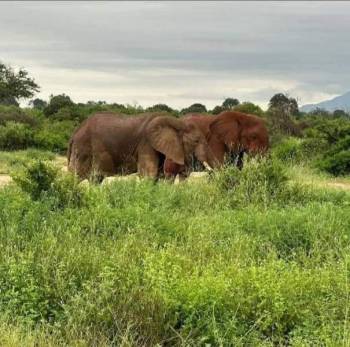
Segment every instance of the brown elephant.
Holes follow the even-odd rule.
[[[194,124],[198,126],[207,139],[211,153],[215,157],[211,162],[216,167],[222,166],[228,157],[235,157],[238,168],[243,168],[243,157],[244,153],[249,153],[253,154],[266,152],[269,146],[269,135],[264,120],[256,116],[234,111],[225,111],[216,116],[199,114],[192,114],[186,115],[182,118],[186,124]],[[168,176],[174,175],[181,173],[185,170],[184,166],[167,159],[164,164],[164,170]]]
[[[185,165],[193,153],[201,163],[207,163],[210,150],[204,135],[195,124],[187,123],[174,117],[157,114],[147,114],[129,117],[111,113],[98,113],[85,120],[71,137],[67,154],[69,170],[76,173],[81,179],[90,178],[92,174],[100,180],[107,176],[118,174],[128,174],[137,172],[143,176],[158,178],[163,168],[164,160],[167,159],[179,165]]]

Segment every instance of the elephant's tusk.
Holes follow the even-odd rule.
[[[212,171],[213,170],[210,166],[205,160],[203,163],[203,165],[205,168],[206,169],[209,171]]]

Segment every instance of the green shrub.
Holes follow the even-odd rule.
[[[17,174],[13,175],[13,179],[19,186],[22,190],[30,195],[33,200],[37,200],[50,191],[54,182],[57,178],[58,174],[58,170],[50,164],[43,162],[45,161],[37,160],[39,161],[34,161],[26,165],[23,171]]]
[[[301,151],[303,154],[303,160],[307,160],[311,162],[313,160],[317,158],[327,151],[329,148],[329,144],[324,140],[326,139],[314,138],[304,138],[301,142]]]
[[[302,144],[303,144],[302,140],[296,138],[290,137],[282,140],[279,144],[274,146],[272,149],[272,156],[284,162],[300,162],[304,157],[302,150]]]
[[[288,179],[284,167],[279,161],[266,158],[252,158],[246,162],[242,170],[238,170],[235,166],[228,166],[223,169],[218,171],[214,176],[214,179],[222,191],[230,194],[233,204],[239,206],[254,203],[267,203],[273,201],[282,192],[286,189]]]
[[[33,133],[32,129],[28,125],[14,122],[13,120],[9,122],[5,123],[5,125],[0,125],[0,149],[5,150],[10,150],[23,149],[31,146],[34,144]]]
[[[253,114],[259,116],[263,116],[264,114],[263,110],[257,105],[254,104],[250,102],[242,102],[242,103],[234,107],[234,110],[237,111],[249,114]]]
[[[145,111],[148,112],[163,112],[172,113],[176,113],[176,111],[167,105],[165,104],[156,104],[152,106],[147,108]]]
[[[37,125],[38,121],[38,119],[32,115],[28,114],[27,112],[20,108],[15,106],[6,106],[0,105],[0,125],[4,125],[8,122],[12,121],[13,122],[21,123],[33,126]]]
[[[51,193],[52,197],[55,207],[59,208],[72,207],[80,207],[84,204],[85,198],[85,192],[83,187],[79,185],[79,182],[76,176],[72,174],[67,174],[63,175],[61,174],[53,183],[49,193]]]
[[[38,200],[44,198],[48,199],[52,202],[54,207],[59,208],[70,206],[78,207],[82,205],[84,197],[84,192],[82,187],[77,184],[79,183],[74,175],[68,174],[64,175],[59,173],[58,169],[51,164],[41,160],[37,160],[27,164],[22,172],[13,175],[14,182],[25,192],[29,194],[33,200]]]
[[[34,148],[31,148],[26,150],[13,151],[9,152],[9,151],[0,152],[0,163],[1,173],[10,173],[22,169],[24,165],[29,164],[27,163],[34,159],[49,160],[54,160],[56,155],[51,152],[39,150]]]
[[[70,121],[45,121],[38,130],[34,133],[34,145],[39,148],[56,152],[62,153],[66,151],[68,144],[69,139],[77,123]]]
[[[68,95],[62,94],[61,95],[57,95],[55,96],[51,95],[50,100],[48,104],[44,109],[44,112],[45,116],[51,116],[56,113],[61,109],[65,107],[69,107],[74,105],[74,103],[70,98]]]
[[[344,175],[348,175],[350,172],[350,154],[349,150],[345,151],[342,151],[333,155],[327,155],[321,160],[318,163],[319,168],[324,170],[336,176]]]
[[[350,173],[350,136],[346,136],[346,137],[340,140],[334,145],[331,148],[331,149],[324,153],[323,157],[317,162],[317,166],[322,169],[336,176],[342,175],[346,175]]]

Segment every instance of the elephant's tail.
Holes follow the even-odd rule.
[[[73,136],[69,141],[68,145],[67,154],[67,163],[68,167],[70,166],[71,158],[72,150],[73,140]]]

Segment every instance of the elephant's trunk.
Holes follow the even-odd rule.
[[[213,168],[212,160],[211,159],[209,155],[208,156],[210,150],[207,145],[208,144],[204,144],[200,143],[195,149],[194,153],[196,157],[203,165],[207,170],[212,170]]]

